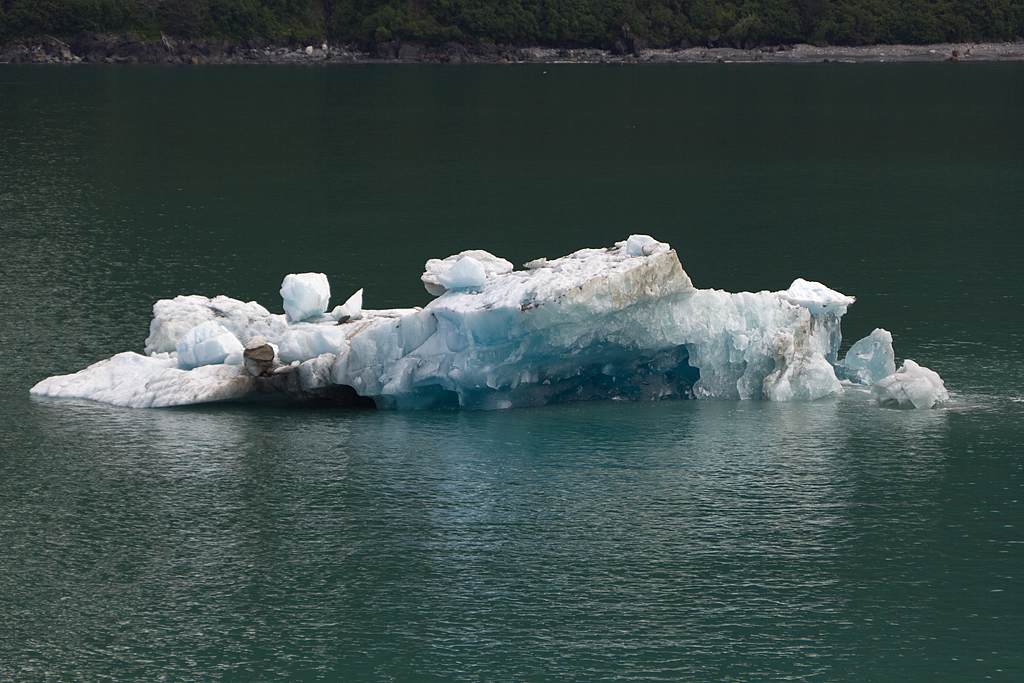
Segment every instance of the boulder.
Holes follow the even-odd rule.
[[[273,368],[275,355],[274,349],[261,334],[251,338],[244,346],[243,361],[245,369],[252,375],[256,377],[268,375]]]

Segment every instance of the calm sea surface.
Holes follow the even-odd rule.
[[[0,681],[338,681],[1024,681],[1024,144],[1024,64],[830,65],[655,66],[71,68],[0,68]],[[34,382],[143,345],[154,301],[180,294],[223,294],[281,310],[278,286],[287,272],[325,271],[337,303],[362,286],[370,309],[425,304],[419,277],[424,260],[478,247],[519,263],[645,233],[672,244],[697,287],[780,290],[800,276],[859,297],[843,322],[847,344],[881,326],[893,332],[897,354],[939,371],[955,399],[946,409],[924,412],[881,410],[861,391],[810,403],[719,402],[601,403],[482,413],[391,413],[228,405],[145,411],[27,396]]]

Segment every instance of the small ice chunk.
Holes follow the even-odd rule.
[[[878,327],[870,335],[853,344],[847,353],[842,363],[837,365],[837,374],[843,378],[863,384],[872,385],[896,372],[892,342],[892,335],[887,331]]]
[[[511,262],[482,250],[467,250],[443,259],[430,259],[426,262],[424,272],[421,276],[421,280],[429,293],[434,296],[439,296],[445,293],[448,287],[440,282],[439,277],[465,257],[471,257],[483,266],[485,277],[492,277],[512,272],[513,266]]]
[[[176,345],[179,367],[186,370],[208,365],[224,364],[233,365],[241,364],[244,348],[240,341],[225,327],[214,321],[208,321],[196,326],[179,339]]]
[[[286,363],[297,361],[304,361],[326,353],[338,354],[347,344],[348,332],[345,326],[331,325],[308,325],[295,327],[285,335],[278,351],[281,362]]]
[[[647,235],[632,235],[626,240],[625,247],[627,255],[634,257],[641,256],[649,256],[653,254],[668,251],[670,247],[668,244],[662,243]]]
[[[310,319],[323,314],[327,311],[328,304],[330,297],[330,287],[327,277],[322,273],[304,273],[300,274],[289,274],[283,280],[280,293],[284,301],[284,308],[288,321],[293,323]]]
[[[458,289],[482,286],[486,280],[486,270],[481,262],[470,256],[465,256],[460,259],[449,269],[437,275],[438,282],[448,289]]]
[[[817,282],[813,282],[798,278],[791,284],[790,289],[774,294],[779,298],[793,304],[807,308],[814,315],[830,312],[835,312],[840,315],[845,313],[847,307],[855,302],[855,297],[844,295]]]
[[[949,400],[949,396],[942,380],[937,373],[910,360],[905,360],[902,367],[893,374],[880,380],[872,386],[871,391],[880,407],[896,403],[900,407],[913,407],[919,409],[929,409]]]
[[[350,297],[345,303],[334,308],[331,314],[332,318],[340,322],[346,322],[350,320],[358,320],[362,318],[363,292],[364,291],[361,287],[357,292]]]
[[[150,336],[146,339],[145,354],[152,355],[174,351],[177,341],[192,328],[206,321],[215,320],[241,339],[245,339],[254,334],[262,334],[272,338],[281,335],[286,327],[284,316],[273,316],[262,306],[254,302],[245,303],[225,296],[218,296],[212,299],[197,295],[181,296],[168,300],[160,300],[153,305],[154,317],[150,326]]]

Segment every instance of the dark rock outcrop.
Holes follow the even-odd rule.
[[[304,386],[297,366],[284,366],[273,372],[255,377],[256,391],[265,395],[283,395],[294,402],[311,407],[328,407],[374,409],[377,407],[373,399],[358,395],[353,387],[346,385],[336,385],[314,388]]]
[[[402,43],[398,49],[397,58],[403,61],[419,61],[427,48],[423,44],[417,43]]]
[[[376,59],[391,60],[398,58],[400,47],[400,43],[397,41],[387,42],[377,43],[373,49],[373,57]]]

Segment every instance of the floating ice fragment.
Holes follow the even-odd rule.
[[[949,396],[942,380],[937,373],[910,360],[905,360],[899,370],[875,383],[870,389],[880,407],[896,404],[900,407],[913,407],[919,409],[928,409],[949,401]]]
[[[869,336],[862,339],[853,344],[847,353],[842,363],[836,364],[836,372],[840,379],[845,379],[870,386],[896,372],[891,333],[878,327]]]
[[[176,345],[178,363],[182,369],[187,370],[202,366],[221,364],[237,365],[242,363],[243,345],[231,332],[215,321],[208,321],[196,326],[180,338]]]
[[[303,273],[301,274],[289,274],[283,280],[280,293],[284,301],[283,305],[288,321],[293,323],[310,319],[323,314],[327,311],[330,294],[330,287],[326,276],[322,273]]]

